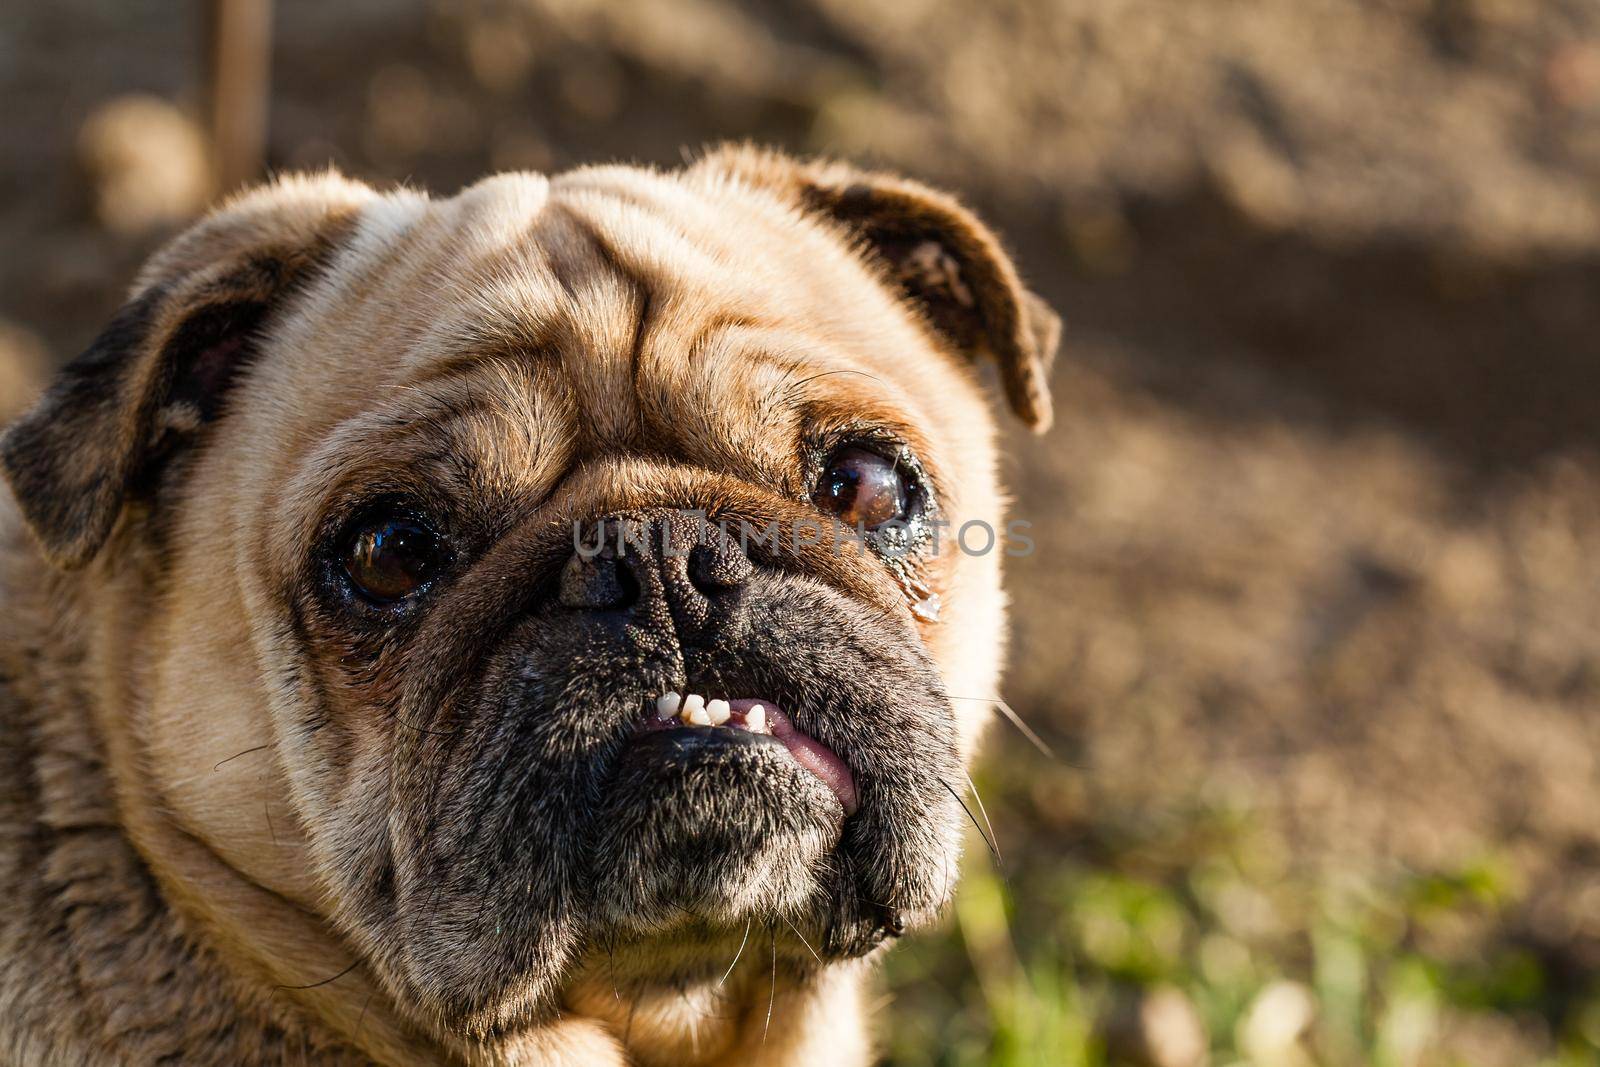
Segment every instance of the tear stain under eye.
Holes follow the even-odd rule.
[[[924,466],[916,454],[902,445],[897,455],[897,463],[909,473],[922,502],[921,510],[899,529],[884,531],[878,535],[893,538],[893,551],[883,551],[884,562],[907,600],[909,609],[917,620],[932,623],[939,621],[942,605],[941,597],[918,577],[918,564],[925,561],[928,551],[938,552],[934,526],[940,515],[939,503],[931,488],[931,482]]]
[[[905,570],[895,570],[896,581],[910,602],[910,611],[916,618],[930,623],[938,621],[942,604],[940,596],[923,582]]]

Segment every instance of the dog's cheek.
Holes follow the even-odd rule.
[[[520,697],[509,698],[492,687],[444,730],[418,735],[397,749],[393,770],[397,809],[390,830],[395,845],[398,888],[395,911],[405,980],[411,992],[445,1017],[451,1026],[471,1033],[496,1028],[550,1010],[558,981],[570,962],[584,929],[585,898],[581,847],[587,821],[580,799],[588,790],[584,765],[559,735],[560,716],[532,716]]]
[[[855,902],[868,901],[875,923],[894,911],[907,926],[926,919],[947,901],[957,878],[963,818],[958,795],[965,781],[958,752],[957,726],[936,668],[909,624],[851,601],[824,586],[793,580],[773,584],[752,616],[741,658],[762,664],[775,688],[798,685],[818,709],[804,725],[821,741],[849,757],[861,796],[861,810],[847,822],[837,858],[852,873],[854,885],[836,889],[834,922],[849,922]]]
[[[459,1029],[474,1032],[526,1022],[554,1011],[557,989],[592,927],[596,884],[589,855],[603,788],[641,705],[625,694],[666,689],[671,666],[657,648],[625,648],[610,634],[575,631],[572,619],[535,615],[512,626],[483,657],[479,677],[459,684],[442,702],[422,691],[409,695],[396,728],[392,791],[396,807],[390,826],[397,867],[396,926],[402,949],[400,967],[408,992]]]
[[[324,674],[312,651],[312,640],[302,612],[288,609],[284,625],[271,639],[280,661],[272,676],[278,753],[291,782],[290,799],[307,840],[317,874],[333,904],[333,918],[344,933],[366,949],[370,957],[380,960],[395,942],[393,925],[395,878],[394,857],[388,833],[392,743],[378,716],[334,699],[340,687]],[[282,604],[293,605],[293,596],[284,594]]]

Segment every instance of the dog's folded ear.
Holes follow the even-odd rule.
[[[1012,261],[993,232],[952,196],[909,179],[839,163],[797,161],[765,150],[736,146],[715,150],[698,165],[786,195],[843,226],[850,237],[932,327],[965,353],[995,360],[1011,409],[1034,432],[1045,432],[1053,419],[1048,377],[1061,336],[1060,318],[1043,300],[1024,286]]]
[[[38,403],[0,436],[0,471],[10,484],[22,514],[50,560],[65,569],[91,561],[110,534],[130,490],[157,472],[164,460],[222,413],[229,385],[253,357],[258,329],[284,298],[326,259],[361,202],[373,194],[367,187],[330,175],[285,180],[243,195],[193,226],[150,259],[128,302],[91,346],[63,369]]]

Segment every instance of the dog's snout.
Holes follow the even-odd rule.
[[[744,585],[755,569],[736,537],[694,514],[670,513],[653,519],[607,518],[596,523],[586,542],[579,542],[561,572],[558,596],[563,607],[580,610],[625,611],[644,618],[669,616],[676,625],[704,626],[719,606]]]
[[[711,596],[740,587],[748,580],[753,569],[752,562],[736,541],[719,531],[714,531],[714,536],[708,541],[693,545],[684,559],[684,570],[687,581],[697,592],[705,596]]]
[[[638,600],[638,584],[630,569],[608,549],[592,557],[575,552],[564,567],[560,577],[559,598],[563,606],[574,609],[611,610],[629,607]]]

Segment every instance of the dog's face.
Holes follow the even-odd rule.
[[[442,203],[325,178],[260,192],[202,223],[153,262],[130,308],[5,442],[2,459],[26,516],[59,563],[92,563],[103,584],[150,605],[125,657],[136,684],[124,695],[155,794],[182,826],[249,879],[326,917],[417,1020],[480,1034],[512,1029],[556,1005],[603,962],[609,981],[669,984],[716,976],[753,932],[788,974],[864,954],[936,911],[953,889],[965,766],[995,684],[1003,631],[997,562],[1005,546],[989,415],[971,366],[974,354],[995,358],[1014,406],[1036,426],[1049,420],[1042,373],[1054,347],[1054,319],[1023,291],[989,234],[955,204],[910,183],[733,151],[670,176],[620,168],[490,179]],[[963,551],[955,535],[971,519],[1002,531],[991,551]]]

